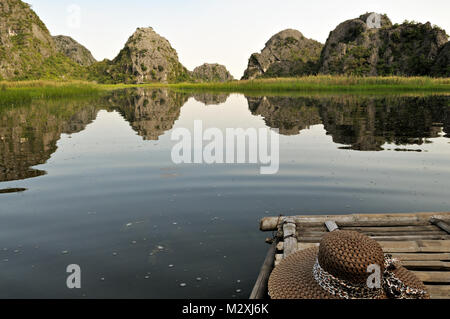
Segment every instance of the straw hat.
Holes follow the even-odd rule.
[[[282,261],[273,271],[269,279],[269,294],[272,299],[385,299],[389,298],[408,299],[428,299],[429,295],[423,283],[412,273],[400,265],[398,261],[394,259],[389,255],[385,255],[380,245],[374,240],[362,234],[352,231],[345,231],[338,230],[324,235],[319,248],[307,249],[293,254]]]

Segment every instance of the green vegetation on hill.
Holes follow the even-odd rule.
[[[177,53],[168,40],[159,35],[151,28],[137,28],[115,59],[96,62],[88,50],[72,39],[64,36],[52,37],[46,27],[29,5],[19,0],[0,0],[0,81],[49,80],[82,80],[108,84],[180,83],[182,87],[221,88],[231,91],[235,88],[250,90],[263,86],[285,90],[328,90],[332,89],[355,90],[357,86],[365,90],[367,85],[371,90],[382,85],[392,85],[395,91],[404,85],[407,90],[416,88],[416,78],[409,81],[402,79],[400,83],[379,79],[357,80],[358,85],[346,86],[347,76],[339,86],[325,77],[292,79],[287,79],[262,82],[235,82],[223,84],[187,84],[183,82],[219,82],[233,80],[224,66],[206,64],[190,72],[180,63]],[[381,15],[381,28],[371,28],[367,23],[370,12],[357,18],[343,22],[331,32],[325,45],[303,36],[299,31],[290,29],[279,32],[270,39],[262,51],[251,55],[243,79],[294,77],[320,74],[353,76],[427,76],[450,77],[450,48],[447,32],[436,26],[406,21],[401,24],[392,24],[386,15]],[[441,89],[443,85],[420,79],[425,82],[417,86],[420,91],[425,87]]]
[[[401,24],[392,24],[386,15],[381,16],[381,28],[371,28],[366,22],[370,12],[357,18],[343,22],[332,31],[321,54],[319,74],[371,76],[427,76],[434,75],[433,67],[441,49],[448,41],[448,36],[444,30],[429,23],[405,22]],[[445,75],[450,76],[450,72]]]
[[[45,25],[39,18],[29,5],[19,0],[3,0],[0,4],[0,43],[2,43],[0,50],[0,80],[57,79],[79,79],[85,77],[85,70],[77,64],[56,50],[53,39]]]
[[[159,35],[151,28],[138,28],[132,36],[128,40],[124,47],[113,61],[105,60],[95,64],[88,68],[89,72],[88,79],[97,81],[100,83],[146,83],[153,82],[174,83],[192,80],[189,71],[179,62],[176,50],[172,48],[168,40]]]

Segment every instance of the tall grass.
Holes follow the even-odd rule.
[[[251,94],[265,93],[284,94],[362,93],[375,93],[379,94],[390,93],[450,93],[450,78],[408,77],[359,77],[337,76],[325,76],[311,76],[295,78],[286,78],[264,79],[218,83],[190,83],[164,84],[160,83],[101,85],[93,82],[75,81],[44,81],[0,82],[0,106],[28,103],[35,99],[50,99],[83,97],[96,95],[103,91],[132,87],[164,88],[171,88],[180,90],[204,92],[231,92]]]
[[[218,83],[190,83],[170,84],[169,87],[190,90],[241,92],[256,92],[260,91],[289,92],[377,92],[375,91],[388,92],[393,91],[398,92],[425,91],[450,92],[450,78],[408,77],[355,77],[333,76],[308,76],[310,77],[290,78],[264,79]]]
[[[71,98],[84,97],[97,95],[102,91],[101,87],[93,83],[78,81],[63,82],[51,81],[25,81],[21,82],[0,82],[0,106],[10,106],[26,104],[36,99],[48,99]]]

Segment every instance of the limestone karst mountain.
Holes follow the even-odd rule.
[[[233,76],[229,72],[224,65],[216,64],[209,64],[207,63],[195,68],[192,73],[192,76],[195,81],[204,82],[226,82],[234,80]]]
[[[179,62],[176,50],[170,45],[169,41],[158,34],[152,28],[138,28],[133,35],[129,38],[124,47],[113,61],[106,60],[95,64],[91,67],[95,79],[96,78],[103,83],[138,83],[155,82],[170,83],[189,80],[190,78],[189,71]]]
[[[73,61],[82,66],[89,66],[96,62],[97,62],[88,49],[76,41],[72,38],[68,36],[58,35],[60,36],[54,36],[53,38],[57,50],[69,58]]]
[[[402,76],[429,76],[450,77],[450,48],[447,32],[429,23],[405,22],[401,24],[393,24],[387,16],[367,13],[355,19],[348,20],[340,24],[331,32],[325,45],[305,37],[298,30],[288,29],[275,34],[267,43],[263,51],[251,55],[243,79],[253,79],[263,77],[286,77],[319,74],[371,76],[397,75]],[[190,73],[179,61],[177,52],[166,39],[159,35],[151,28],[138,28],[130,38],[115,59],[96,62],[89,50],[67,36],[51,36],[48,29],[28,4],[20,0],[0,0],[0,80],[57,79],[84,79],[93,80],[103,83],[146,83],[151,82],[172,83],[186,81],[209,82],[222,82],[234,80],[231,75],[224,66],[216,64],[204,64]],[[379,17],[379,25],[371,20],[375,16]]]
[[[312,74],[316,72],[318,62],[323,45],[317,41],[305,37],[299,31],[291,29],[287,29],[276,34],[267,42],[264,49],[259,53],[252,54],[249,60],[247,68],[242,79],[254,79],[260,77],[277,77],[296,76]]]
[[[438,77],[450,77],[450,42],[447,42],[440,50],[440,51],[431,69],[431,75]]]
[[[409,22],[393,25],[391,21],[387,16],[374,13],[366,13],[358,18],[345,21],[339,25],[330,34],[321,55],[319,72],[325,74],[337,74],[366,76],[395,75],[409,76],[422,75],[428,75],[441,47],[449,40],[445,31],[428,23],[424,24]],[[374,17],[378,17],[378,23],[372,23]]]
[[[11,80],[53,78],[82,77],[82,73],[80,67],[76,63],[57,51],[54,41],[45,25],[31,8],[31,6],[19,0],[0,0],[0,79]]]

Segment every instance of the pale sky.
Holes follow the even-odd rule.
[[[279,0],[275,1],[263,0],[168,0],[161,1],[149,0],[130,0],[124,1],[110,0],[26,0],[38,14],[53,35],[65,34],[72,37],[89,49],[97,60],[114,58],[137,27],[152,26],[156,32],[168,39],[178,53],[181,62],[190,70],[206,62],[224,64],[235,78],[241,78],[246,67],[251,53],[259,52],[270,37],[283,29],[292,28],[301,31],[305,36],[325,43],[329,33],[340,23],[348,19],[355,18],[366,12],[387,13],[394,23],[400,23],[407,19],[425,23],[429,21],[443,28],[450,34],[450,0],[440,0],[419,1],[413,0],[350,0],[344,1],[322,0]],[[80,8],[79,19],[73,14]]]

